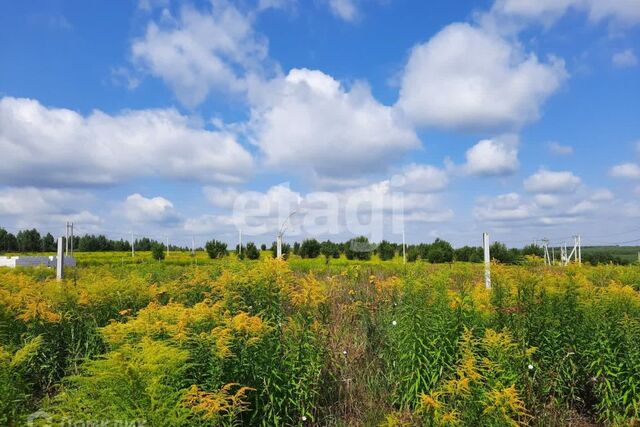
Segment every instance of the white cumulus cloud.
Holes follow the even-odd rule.
[[[366,173],[384,170],[391,162],[400,158],[409,150],[420,147],[420,143],[414,131],[398,120],[393,109],[380,103],[374,99],[368,86],[358,82],[349,89],[344,88],[339,81],[321,71],[304,69],[292,69],[286,77],[273,80],[266,84],[257,85],[252,94],[252,111],[250,124],[251,140],[262,151],[267,166],[277,168],[300,171],[320,177],[352,177]]]
[[[567,76],[563,60],[551,57],[548,62],[542,62],[533,54],[525,54],[520,47],[483,28],[456,22],[446,27],[427,42],[414,47],[402,76],[400,96],[397,104],[415,124],[467,130],[491,130],[516,128],[539,118],[542,103],[557,90]]]
[[[516,136],[504,136],[499,138],[482,140],[466,151],[466,162],[463,168],[465,172],[472,175],[487,176],[498,176],[511,174],[515,172],[519,166],[517,144],[518,142]]]
[[[581,179],[569,171],[552,171],[545,169],[540,169],[534,174],[527,178],[524,182],[524,187],[526,191],[533,193],[566,193],[574,191],[578,188],[581,183]]]
[[[393,180],[398,180],[400,188],[407,192],[426,193],[441,191],[446,188],[449,182],[449,176],[445,170],[429,165],[421,165],[413,164],[406,167],[401,174],[394,176]]]
[[[246,177],[253,165],[253,158],[230,133],[210,131],[194,126],[189,118],[172,109],[128,110],[112,115],[96,110],[86,116],[67,109],[46,107],[35,100],[20,98],[5,97],[0,100],[0,149],[4,154],[0,177],[3,183],[20,185],[37,184],[50,186],[61,185],[69,186],[118,183],[135,177],[156,176],[203,181],[239,182]]]
[[[178,221],[179,216],[175,210],[173,203],[165,198],[160,196],[151,198],[144,197],[139,192],[128,196],[122,205],[122,214],[129,220],[138,223],[170,223]]]
[[[244,14],[227,1],[212,1],[210,10],[200,11],[188,6],[182,8],[178,19],[166,18],[159,22],[150,22],[144,35],[132,42],[131,51],[134,62],[156,77],[160,78],[171,88],[182,103],[190,107],[195,107],[207,98],[211,91],[220,90],[229,93],[245,91],[247,74],[259,71],[267,58],[268,44],[266,40],[254,32],[250,15]]]
[[[611,176],[621,178],[636,179],[640,179],[640,165],[634,163],[628,162],[630,163],[625,163],[616,165],[611,168],[610,172]]]

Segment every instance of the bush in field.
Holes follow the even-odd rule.
[[[321,243],[321,253],[325,258],[325,263],[328,264],[331,257],[336,259],[340,257],[340,252],[338,244],[332,242],[328,240]]]
[[[224,257],[228,255],[227,244],[223,242],[215,240],[212,240],[205,243],[205,249],[210,259],[219,259]]]
[[[384,261],[392,259],[395,255],[395,246],[389,242],[384,239],[378,246],[376,250],[378,255],[380,259]]]
[[[166,254],[165,251],[166,250],[164,245],[160,243],[156,242],[154,242],[151,246],[151,252],[153,259],[158,260],[162,260],[164,259]]]
[[[260,258],[260,252],[256,245],[252,242],[247,243],[247,244],[244,252],[247,258],[251,260],[256,260]]]
[[[517,249],[507,249],[506,245],[500,242],[494,242],[490,247],[490,252],[491,258],[505,264],[512,264],[520,262],[522,257]]]
[[[409,246],[406,251],[406,255],[408,263],[409,262],[414,262],[418,260],[419,256],[419,251],[417,247],[413,246]]]
[[[302,243],[300,247],[299,254],[302,258],[316,258],[320,255],[321,251],[321,244],[315,239],[305,239]]]
[[[289,255],[291,251],[291,245],[283,242],[281,245],[282,256],[285,260],[289,258]],[[277,243],[273,242],[270,248],[270,250],[272,253],[273,258],[277,258]]]
[[[368,238],[364,236],[361,236],[350,240],[346,243],[345,256],[350,260],[370,260],[373,250],[373,246],[369,242]]]
[[[539,257],[544,257],[544,249],[541,247],[533,243],[526,246],[521,250],[521,254],[524,256],[531,255]]]

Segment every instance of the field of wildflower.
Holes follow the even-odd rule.
[[[333,260],[278,260],[238,261],[232,256],[217,260],[177,253],[160,262],[142,254],[79,254],[79,266],[58,283],[50,269],[0,269],[0,425],[280,426],[491,426],[640,425],[640,266],[594,266],[546,267],[532,258],[522,266],[492,265],[493,289],[484,289],[481,265],[459,263],[442,264]]]

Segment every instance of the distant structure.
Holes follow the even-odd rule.
[[[11,268],[20,267],[27,267],[44,266],[53,268],[57,268],[57,256],[14,256],[10,257],[4,256],[0,256],[0,267],[7,267]],[[74,257],[66,256],[64,258],[64,265],[74,267],[76,266],[76,261]]]

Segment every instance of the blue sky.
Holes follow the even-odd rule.
[[[640,236],[640,0],[569,0],[561,2],[522,0],[427,2],[400,0],[293,0],[197,1],[147,0],[115,2],[51,1],[4,2],[0,7],[0,146],[4,154],[0,171],[0,225],[11,230],[34,226],[60,235],[65,221],[74,221],[79,232],[104,233],[116,238],[134,233],[168,238],[179,244],[189,245],[193,235],[199,244],[212,237],[235,243],[238,227],[256,242],[269,242],[291,210],[298,209],[286,239],[300,239],[309,235],[337,240],[368,230],[372,239],[400,240],[403,226],[409,243],[441,237],[458,244],[478,244],[482,231],[489,231],[493,238],[517,246],[545,237],[557,242],[579,233],[586,244],[627,242]],[[312,227],[309,221],[320,216],[321,227]]]

